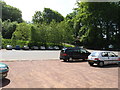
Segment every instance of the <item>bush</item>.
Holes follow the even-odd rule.
[[[5,48],[6,48],[7,45],[12,45],[12,40],[10,39],[2,39],[2,47]]]
[[[16,47],[14,46],[19,45],[21,47],[25,46],[23,45],[28,45],[29,41],[16,40],[6,39],[2,39],[2,47],[5,48],[6,48],[7,45],[12,45],[12,47]]]
[[[16,45],[20,45],[18,46],[23,47],[24,45],[28,45],[29,41],[16,40]]]
[[[63,44],[63,47],[76,47],[73,45],[67,44]]]
[[[57,43],[45,43],[33,41],[30,41],[28,45],[29,47],[36,46],[61,46],[61,44]]]

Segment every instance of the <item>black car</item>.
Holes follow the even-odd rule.
[[[65,61],[72,61],[74,59],[80,59],[85,60],[89,57],[87,56],[90,55],[90,51],[89,53],[86,49],[77,47],[70,47],[68,48],[63,48],[60,53],[60,59],[61,59]]]
[[[20,50],[21,49],[19,45],[16,45],[15,48],[15,50]]]

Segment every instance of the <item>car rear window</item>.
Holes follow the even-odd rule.
[[[94,57],[99,55],[100,54],[96,52],[92,52],[90,55]]]
[[[72,49],[68,49],[64,52],[69,53],[70,52],[74,52],[74,50]]]
[[[88,53],[88,51],[84,49],[81,49],[81,53]]]
[[[60,51],[65,53],[68,52],[72,52],[74,50],[70,49],[64,48]]]

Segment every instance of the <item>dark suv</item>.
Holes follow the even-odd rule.
[[[83,48],[75,47],[70,47],[68,48],[63,48],[60,53],[60,59],[64,60],[65,61],[72,61],[74,59],[80,59],[84,60],[88,58],[88,55],[90,55],[90,52],[89,52]]]

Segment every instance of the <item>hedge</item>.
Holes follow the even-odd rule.
[[[7,45],[12,45],[14,48],[17,44],[18,45],[21,47],[25,46],[23,45],[28,45],[29,41],[16,40],[6,39],[2,39],[2,47],[5,48],[6,48]]]

